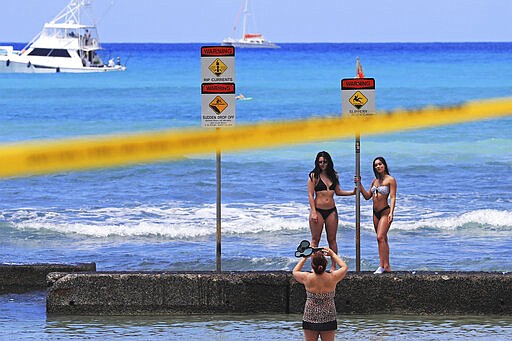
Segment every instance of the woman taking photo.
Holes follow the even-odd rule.
[[[359,182],[361,193],[366,200],[372,198],[373,204],[373,222],[377,237],[380,262],[378,269],[373,273],[380,274],[387,272],[391,272],[389,257],[389,247],[387,234],[393,220],[394,211],[396,202],[396,194],[397,184],[395,178],[390,175],[387,164],[384,158],[379,156],[374,159],[373,164],[373,170],[375,177],[370,186],[370,191],[366,191],[361,182],[356,177],[355,182]]]
[[[323,228],[325,224],[325,227],[329,246],[336,254],[338,251],[336,236],[338,225],[338,215],[334,200],[334,194],[341,196],[355,195],[355,187],[353,191],[347,191],[341,190],[337,173],[334,169],[334,165],[331,156],[326,151],[322,151],[317,154],[315,161],[315,168],[310,172],[307,186],[308,188],[308,196],[310,207],[310,213],[309,222],[311,233],[311,243],[312,247],[317,247],[320,241]],[[330,269],[334,270],[336,265],[333,261]]]
[[[314,252],[311,256],[311,264],[313,272],[303,272],[301,271],[307,259],[306,257],[302,258],[294,268],[292,274],[297,281],[305,286],[306,292],[306,299],[303,318],[303,325],[305,340],[317,340],[320,336],[322,341],[334,340],[337,327],[336,312],[334,299],[336,286],[345,276],[348,270],[346,263],[330,248],[325,247],[320,251]],[[324,253],[331,257],[332,262],[338,265],[340,268],[331,272],[326,272],[327,262]]]

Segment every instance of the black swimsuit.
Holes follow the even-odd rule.
[[[376,218],[380,220],[381,216],[382,218],[382,213],[386,210],[390,208],[390,206],[388,205],[381,209],[382,210],[376,211],[374,208],[373,212]]]
[[[324,220],[333,212],[336,212],[337,214],[337,208],[335,207],[328,209],[322,209],[316,208],[316,210],[319,214],[320,213]]]
[[[335,189],[337,184],[334,182],[327,188],[326,184],[323,181],[321,177],[319,177],[319,180],[315,187],[315,192],[330,190],[334,190]],[[316,211],[321,214],[324,220],[333,212],[337,213],[337,209],[335,205],[333,208],[326,209],[322,209],[316,208]]]
[[[326,185],[320,177],[318,182],[316,186],[315,187],[315,192],[327,190],[327,186]],[[334,190],[336,186],[337,185],[333,182],[329,188],[329,190]]]

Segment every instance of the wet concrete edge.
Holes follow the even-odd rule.
[[[36,264],[0,264],[0,294],[13,293],[20,293],[45,289],[47,285],[47,274],[54,272],[68,272],[70,273],[87,271],[92,272],[96,271],[96,263],[53,264],[38,263]]]
[[[48,274],[47,303],[47,312],[51,314],[91,315],[149,315],[172,314],[253,313],[302,313],[306,296],[304,286],[296,282],[289,271],[262,272],[224,272],[220,274],[212,272],[134,272],[52,273]],[[339,283],[336,290],[336,305],[338,314],[374,314],[385,313],[408,314],[465,314],[488,315],[512,315],[512,273],[486,272],[399,272],[375,276],[370,272],[350,273]]]

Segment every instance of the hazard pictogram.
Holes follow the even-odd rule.
[[[209,107],[217,114],[221,114],[228,106],[228,104],[220,96],[216,96],[209,104]]]
[[[208,67],[210,71],[218,77],[224,73],[228,68],[228,66],[222,62],[223,61],[218,58],[216,58]]]
[[[368,101],[368,99],[359,91],[357,91],[350,97],[349,101],[352,105],[358,109],[362,108]]]

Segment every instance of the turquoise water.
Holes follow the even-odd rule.
[[[125,167],[0,180],[0,263],[75,262],[96,262],[98,270],[140,271],[215,270],[215,155],[191,155],[182,160]],[[361,164],[364,184],[372,180],[371,163],[375,156],[384,155],[398,183],[396,217],[389,235],[393,270],[512,271],[512,138],[512,117],[493,120],[405,132],[362,137]],[[340,79],[355,76],[355,59],[359,56],[367,76],[376,79],[377,109],[416,108],[430,104],[451,105],[477,99],[512,95],[512,43],[470,43],[464,44],[288,44],[273,51],[236,50],[236,89],[253,100],[237,102],[237,125],[262,121],[302,119],[314,116],[341,115]],[[123,73],[88,75],[3,75],[0,79],[0,143],[201,126],[200,44],[113,44],[106,52],[127,60],[128,70]],[[306,180],[318,150],[330,151],[344,189],[352,188],[354,165],[354,141],[348,139],[222,154],[222,269],[227,270],[291,270],[296,261],[292,254],[300,240],[309,237]],[[298,316],[201,316],[194,320],[181,319],[113,318],[103,323],[93,318],[47,317],[44,310],[44,294],[1,296],[3,315],[0,320],[14,336],[32,329],[36,338],[79,338],[86,331],[93,337],[113,338],[115,333],[166,337],[171,329],[178,334],[197,331],[199,338],[233,339],[236,332],[262,337],[263,329],[276,338],[289,339],[301,334]],[[346,317],[347,336],[371,339],[408,335],[430,340],[432,333],[456,339],[474,328],[475,338],[512,333],[503,318],[489,317]],[[354,197],[336,198],[340,219],[338,238],[340,252],[352,272],[355,268]],[[378,254],[371,219],[371,203],[362,201],[362,221],[361,270],[374,270],[378,265]]]

